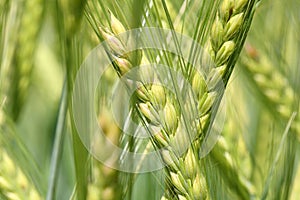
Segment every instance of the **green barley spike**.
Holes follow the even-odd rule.
[[[162,199],[207,199],[207,194],[206,183],[201,172],[199,162],[195,164],[192,160],[198,160],[199,140],[191,141],[193,146],[197,148],[185,151],[182,155],[178,155],[177,151],[181,150],[184,145],[190,142],[188,136],[181,131],[183,124],[179,123],[182,116],[174,98],[170,93],[165,90],[158,90],[166,96],[166,100],[160,101],[151,98],[152,94],[152,85],[146,87],[142,85],[138,92],[137,96],[142,98],[138,102],[140,112],[147,120],[151,124],[161,129],[152,139],[154,143],[157,147],[166,147],[165,144],[171,144],[161,156],[166,163],[171,164],[166,168],[167,181],[167,185],[165,193]],[[208,80],[204,80],[204,83],[209,82],[210,91],[206,86],[199,86],[203,81],[197,79],[193,78],[193,83],[198,85],[191,85],[194,88],[201,88],[201,95],[197,95],[201,103],[200,110],[201,114],[195,123],[200,125],[196,138],[201,138],[204,126],[207,124],[210,117],[210,109],[215,101],[216,94],[214,93],[216,82],[220,81],[226,71],[226,65],[229,59],[232,55],[236,47],[235,41],[240,29],[245,22],[245,18],[243,12],[246,12],[244,3],[233,1],[224,0],[222,5],[218,14],[223,30],[211,35],[210,41],[214,44],[219,44],[219,47],[212,47],[212,56],[217,68],[214,72],[209,73]],[[123,57],[121,51],[126,48],[123,41],[118,41],[118,37],[113,37],[114,33],[105,32],[105,34],[100,32],[105,39],[106,34],[112,34],[109,38],[114,38],[107,44],[110,48],[110,54],[118,53],[118,57]],[[125,63],[126,67],[120,65],[120,62],[114,62],[121,75],[132,67]],[[246,199],[251,198],[248,193],[242,197]],[[158,103],[166,102],[166,105],[157,106]],[[195,94],[200,93],[195,90]],[[189,164],[187,168],[185,162]],[[218,25],[214,30],[217,31]],[[199,193],[199,187],[202,192]],[[192,175],[197,173],[197,176]]]
[[[5,143],[0,139],[0,199],[15,200],[30,199],[34,200],[38,200],[42,199],[40,195],[34,186],[21,170],[21,166],[18,166],[14,160],[10,156],[9,152],[5,148]],[[2,101],[0,107],[0,134],[3,134],[3,131],[7,131],[6,123],[7,125],[8,123],[2,107]]]
[[[297,95],[296,91],[291,87],[288,80],[273,64],[268,58],[258,53],[258,52],[254,47],[249,44],[247,44],[245,48],[245,52],[242,57],[241,63],[245,70],[249,72],[250,76],[247,76],[253,81],[256,86],[257,90],[263,95],[264,99],[272,105],[272,111],[275,111],[275,116],[287,123],[289,119],[293,112],[298,112],[295,119],[291,126],[291,130],[295,133],[300,141],[300,108],[293,109],[294,107],[295,99]]]
[[[12,159],[8,155],[3,147],[0,146],[0,194],[9,200],[26,199],[30,199],[37,200],[42,199],[41,197],[32,184],[31,184],[23,173],[18,166],[16,166]]]
[[[33,68],[34,62],[35,49],[37,48],[37,44],[39,32],[43,23],[43,17],[44,7],[45,3],[44,0],[26,0],[24,6],[24,10],[22,16],[20,27],[20,36],[19,36],[16,50],[15,55],[15,60],[16,70],[18,82],[15,95],[16,103],[13,108],[13,112],[16,119],[20,111],[25,101],[28,91],[31,77],[31,73]]]
[[[221,2],[220,7],[217,13],[216,19],[213,23],[209,44],[210,48],[208,51],[210,52],[212,59],[215,63],[215,69],[221,69],[221,70],[213,72],[215,70],[211,70],[210,74],[212,73],[213,75],[209,75],[209,80],[206,80],[208,87],[214,88],[217,82],[223,77],[228,69],[228,63],[230,58],[233,54],[236,49],[236,41],[242,28],[244,23],[247,23],[247,19],[245,19],[245,14],[249,8],[246,7],[246,5],[251,3],[251,1],[243,0],[225,0]],[[250,199],[251,195],[253,195],[253,191],[242,181],[240,180],[240,176],[237,172],[235,166],[231,165],[228,159],[225,155],[231,155],[224,151],[221,151],[218,142],[211,155],[215,159],[220,163],[219,167],[223,166],[224,167],[226,166],[228,172],[232,173],[232,176],[225,176],[226,174],[221,178],[223,178],[230,183],[234,183],[236,187],[232,187],[242,199]],[[208,104],[208,99],[214,96],[211,91],[205,91],[203,95],[199,98],[199,112],[200,116],[204,117],[206,113],[210,115],[209,109],[206,107],[212,107],[211,103]],[[203,131],[202,126],[199,131],[199,133]],[[200,81],[193,80],[193,83],[196,83]],[[200,87],[195,85],[194,88],[198,88]],[[215,98],[210,101],[215,102]],[[223,172],[227,170],[221,170]],[[199,76],[194,76],[194,78]],[[229,179],[224,178],[228,177]]]
[[[82,19],[84,9],[86,2],[86,0],[58,0],[61,11],[63,14],[63,19],[65,31],[66,36],[69,37],[73,35],[78,29],[81,22],[81,17]]]
[[[14,27],[10,27],[8,22],[5,30],[4,41],[7,41],[5,47],[8,52],[5,52],[1,70],[1,94],[7,97],[7,99],[5,107],[6,111],[11,115],[12,119],[17,120],[27,95],[31,78],[30,77],[34,62],[34,56],[37,45],[39,31],[43,23],[44,0],[25,0],[18,3],[16,7],[15,6],[16,2],[12,1],[10,4],[10,14],[15,16]]]
[[[246,179],[240,172],[236,165],[233,161],[233,159],[230,153],[226,147],[227,145],[225,140],[221,135],[217,143],[210,154],[215,161],[216,163],[216,169],[219,170],[220,174],[222,175],[222,179],[226,181],[228,184],[230,188],[234,188],[238,195],[244,199],[248,199],[252,197],[254,197],[255,193],[254,185],[253,187],[249,180],[248,182]]]

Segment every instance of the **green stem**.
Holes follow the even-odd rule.
[[[67,109],[67,91],[66,82],[65,82],[63,87],[62,94],[60,102],[60,106],[58,116],[56,129],[55,134],[55,139],[52,153],[50,170],[49,174],[50,174],[48,185],[48,188],[47,195],[46,199],[49,200],[55,199],[56,184],[57,182],[59,168],[63,150],[63,144],[65,133],[65,125]]]

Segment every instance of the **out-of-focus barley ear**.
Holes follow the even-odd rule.
[[[18,79],[17,91],[15,98],[16,103],[14,106],[14,117],[17,118],[20,111],[24,103],[28,93],[31,77],[31,73],[33,68],[35,55],[35,51],[37,47],[37,42],[39,38],[39,32],[42,27],[43,23],[43,16],[45,4],[45,0],[26,0],[24,6],[20,27],[21,34],[18,40],[17,46],[15,54],[15,64],[17,69],[16,71]]]
[[[247,43],[245,47],[245,51],[241,58],[241,65],[249,74],[248,78],[252,80],[255,85],[258,91],[269,104],[268,107],[274,115],[275,118],[280,119],[287,123],[290,117],[295,110],[293,107],[297,93],[292,87],[287,79],[278,69],[267,57],[260,53],[251,44]],[[298,106],[298,113],[294,121],[291,126],[291,131],[297,136],[300,142],[300,119],[299,115],[300,109]]]
[[[119,182],[115,180],[117,180],[119,175],[118,171],[105,165],[101,163],[94,159],[92,163],[92,168],[90,180],[88,184],[87,200],[98,200],[96,199],[109,200],[120,199],[121,192]],[[113,118],[110,114],[107,108],[103,108],[103,112],[99,116],[99,123],[106,137],[113,143],[117,145],[119,143],[120,133],[121,133],[119,127],[115,123]]]
[[[7,153],[5,149],[0,145],[0,194],[5,197],[5,198],[10,200],[25,199],[31,199],[38,200],[42,199],[40,195],[34,187],[23,173],[20,167],[16,165],[9,155]]]
[[[59,0],[60,11],[61,11],[63,15],[63,19],[65,31],[67,37],[72,37],[77,31],[80,26],[81,22],[81,17],[82,19],[84,9],[86,2],[86,0]]]
[[[1,70],[1,87],[0,85],[1,94],[7,96],[7,102],[5,106],[6,113],[10,115],[13,120],[17,120],[27,97],[31,78],[31,72],[33,68],[35,55],[35,50],[37,47],[39,32],[43,24],[43,16],[45,1],[43,0],[26,0],[22,3],[16,5],[16,2],[9,2],[7,7],[9,8],[8,15],[11,15],[5,24],[6,25],[3,37],[6,51],[3,55]],[[11,22],[12,18],[15,21]]]
[[[217,168],[222,176],[223,179],[229,184],[231,188],[235,188],[234,190],[236,191],[238,195],[244,199],[250,199],[251,196],[255,196],[255,189],[251,182],[246,179],[239,171],[229,151],[228,150],[227,143],[223,136],[220,136],[217,143],[213,149],[211,153],[212,158],[214,159],[217,164]]]
[[[135,47],[134,39],[127,35],[119,35],[126,31],[126,27],[109,9],[108,14],[108,26],[99,25],[94,21],[96,26],[98,27],[96,31],[100,41],[105,42],[106,46],[106,51],[108,55],[111,59],[113,68],[117,73],[120,78],[125,74],[129,72],[134,67],[139,66],[142,61],[148,63],[143,56],[142,50],[129,51],[127,50]],[[159,124],[157,120],[159,119],[158,115],[159,115],[153,107],[153,104],[149,103],[149,98],[153,98],[160,102],[164,100],[157,96],[149,93],[151,89],[151,85],[145,85],[141,82],[136,83],[138,87],[134,95],[138,100],[135,105],[136,105],[139,111],[146,119],[149,123],[154,124]],[[117,196],[123,191],[119,188],[121,184],[113,179],[113,178],[117,179],[118,173],[114,170],[109,170],[108,167],[101,168],[101,173],[103,173],[104,180],[102,186],[100,186],[101,192],[102,190],[100,199],[120,199],[121,197]],[[108,171],[114,171],[114,177],[110,176],[105,173]],[[148,79],[151,73],[146,73],[145,79]],[[122,189],[126,190],[127,185]],[[118,137],[119,141],[123,139]],[[147,83],[150,81],[144,81]]]

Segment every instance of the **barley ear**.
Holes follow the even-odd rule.
[[[0,197],[6,199],[34,199],[38,200],[42,199],[40,195],[34,186],[31,182],[25,175],[22,170],[22,167],[17,165],[17,163],[12,158],[9,153],[4,147],[6,146],[5,142],[2,137],[0,140]],[[0,105],[0,133],[1,135],[5,133],[4,131],[9,132],[8,130],[9,128],[5,126],[9,123],[4,112],[1,103]]]
[[[13,161],[10,157],[2,147],[0,147],[0,194],[1,194],[8,199],[35,199],[37,200],[42,199],[41,197],[34,187],[28,180],[21,170]]]
[[[248,43],[245,47],[245,51],[241,59],[241,63],[243,67],[251,76],[247,76],[255,85],[257,90],[268,103],[269,110],[273,113],[275,118],[282,120],[287,123],[290,117],[295,110],[291,105],[294,104],[297,93],[292,87],[287,79],[268,58],[260,53],[252,46]],[[291,126],[291,130],[297,137],[300,142],[300,115],[299,117],[300,108],[298,108],[298,113],[294,121]]]
[[[37,44],[39,32],[43,23],[44,0],[25,0],[23,4],[15,5],[15,2],[9,2],[11,6],[9,12],[16,14],[13,16],[9,16],[14,19],[13,28],[7,25],[11,23],[8,20],[4,37],[6,46],[5,49],[1,70],[1,82],[0,86],[1,94],[5,95],[7,99],[5,107],[6,112],[11,116],[13,120],[17,120],[27,96],[31,77],[31,72],[33,68],[35,55],[35,51]],[[13,11],[13,7],[17,7],[18,12],[14,13]],[[18,31],[22,34],[17,35]]]
[[[223,0],[217,13],[217,15],[212,27],[212,30],[210,36],[210,42],[208,51],[210,52],[213,59],[217,67],[222,65],[226,65],[229,59],[233,54],[236,48],[236,44],[239,34],[242,30],[243,24],[248,23],[247,17],[251,18],[251,16],[245,16],[245,13],[252,9],[254,5],[252,1],[248,0]],[[251,4],[252,8],[248,6]]]
[[[213,149],[211,153],[212,158],[214,159],[217,164],[216,166],[222,176],[223,179],[229,184],[230,188],[233,188],[242,199],[250,199],[250,198],[255,196],[255,189],[251,182],[246,179],[243,175],[238,172],[240,171],[237,167],[227,147],[227,143],[221,135],[217,143]]]
[[[82,19],[84,9],[86,2],[86,0],[59,0],[60,12],[61,10],[63,18],[64,26],[67,37],[70,37],[74,35],[78,29],[81,22],[81,17]]]

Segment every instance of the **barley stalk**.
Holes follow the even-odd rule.
[[[65,78],[67,83],[66,86],[68,106],[68,115],[69,113],[71,127],[75,170],[76,184],[77,184],[76,191],[76,198],[81,199],[86,199],[87,195],[87,188],[88,184],[87,175],[87,167],[86,163],[88,159],[88,154],[87,150],[80,139],[78,134],[73,116],[72,97],[73,84],[74,82],[77,70],[79,68],[81,60],[81,47],[80,49],[82,43],[78,42],[78,37],[76,37],[76,33],[80,26],[81,21],[83,14],[84,8],[87,0],[57,0],[57,17],[57,21],[60,39],[60,45],[62,56],[62,63],[66,70]],[[58,161],[59,157],[57,155],[51,164],[53,167],[54,174],[58,174],[57,172],[59,168],[55,164],[60,162]],[[55,191],[52,189],[48,189],[47,199],[52,199]],[[62,140],[58,138],[63,138],[64,131],[61,129],[56,135],[57,141]],[[49,185],[50,186],[55,186],[56,177],[54,177]],[[57,150],[62,149],[62,141],[53,152]]]

